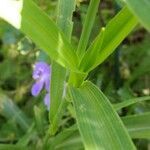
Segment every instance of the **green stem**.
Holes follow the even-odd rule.
[[[69,80],[69,84],[75,87],[81,87],[79,86],[83,83],[84,79],[88,76],[87,75],[86,73],[82,73],[72,72],[70,74]]]

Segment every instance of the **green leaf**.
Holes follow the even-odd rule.
[[[95,60],[92,66],[90,65],[86,65],[86,67],[82,66],[82,62],[81,60],[80,66],[80,70],[86,72],[88,72],[104,61],[117,47],[124,39],[133,29],[137,24],[137,20],[131,13],[127,8],[128,7],[124,7],[108,24],[105,29],[104,34],[103,32],[104,36],[103,38],[99,38],[97,37],[93,43],[92,46],[89,47],[88,51],[93,51],[95,50],[95,46],[98,50],[98,55],[96,55],[94,56]],[[83,58],[85,59],[84,56]],[[100,36],[99,34],[98,36]],[[101,43],[102,41],[102,45]]]
[[[61,118],[56,115],[58,115],[62,116],[62,114],[58,113],[57,113],[62,101],[63,93],[65,89],[66,72],[65,68],[64,68],[55,62],[52,63],[51,81],[50,95],[51,99],[50,106],[50,110],[49,119],[51,123],[52,128],[53,128],[56,130],[52,132],[54,133],[57,131],[58,121],[56,118]],[[58,6],[57,23],[58,27],[61,29],[66,36],[69,41],[71,40],[71,36],[73,25],[72,18],[73,12],[75,9],[75,0],[59,0],[58,2]],[[69,3],[68,4],[68,5],[65,4]]]
[[[18,146],[22,146],[27,147],[27,146],[31,140],[38,137],[37,135],[37,131],[35,131],[35,125],[33,122],[32,124],[28,130],[26,131],[25,135],[24,135],[20,138],[19,139],[16,145],[16,146],[20,147]]]
[[[52,139],[50,139],[49,144],[49,149],[50,149],[67,150],[65,149],[69,150],[73,150],[72,149],[76,150],[80,149],[79,150],[83,149],[83,146],[81,138],[79,134],[79,133],[78,129],[76,125],[74,125],[70,127],[66,129],[65,129],[57,135]]]
[[[10,118],[14,119],[16,123],[20,126],[22,130],[26,132],[27,129],[29,129],[31,123],[29,118],[21,111],[17,105],[15,105],[11,99],[5,95],[1,93],[0,94],[0,114],[2,114],[5,118],[10,119]]]
[[[84,150],[84,147],[82,143],[81,137],[80,137],[78,132],[77,132],[73,134],[72,134],[70,138],[66,139],[67,140],[62,143],[56,146],[56,150]]]
[[[148,0],[137,0],[139,1],[131,0],[122,0],[125,1],[125,2],[129,8],[133,13],[139,20],[143,25],[146,29],[150,31],[150,18],[148,14],[149,14],[150,8],[150,1]]]
[[[45,116],[44,118],[45,115],[44,110],[42,108],[35,106],[34,107],[35,122],[36,130],[37,130],[39,135],[45,134],[44,133],[45,129],[45,125],[44,127],[46,120]]]
[[[76,1],[74,0],[60,0],[58,1],[57,16],[57,24],[60,29],[66,36],[69,42],[70,42],[72,33],[73,25],[72,18],[74,10],[75,12]]]
[[[59,106],[59,108],[58,108],[56,113],[54,117],[53,118],[51,125],[49,129],[50,134],[53,135],[55,134],[58,128],[59,122],[60,121],[65,109],[67,105],[67,101],[64,99],[62,99],[61,104]]]
[[[125,117],[122,117],[123,122],[128,129],[129,133],[132,138],[143,138],[150,139],[150,112],[146,113],[145,113],[137,115],[133,115]]]
[[[89,82],[85,82],[80,88],[76,88],[70,87],[70,93],[72,97],[74,104],[75,109],[77,122],[81,136],[83,140],[84,145],[87,150],[93,150],[106,149],[110,150],[114,149],[131,150],[135,149],[135,148],[121,120],[118,115],[113,108],[109,101],[104,95],[96,86]]]
[[[23,32],[30,38],[41,48],[45,51],[46,51],[49,56],[54,60],[60,64],[65,67],[69,67],[69,69],[76,70],[76,68],[78,61],[77,55],[75,54],[74,49],[69,43],[65,36],[62,33],[50,18],[31,1],[33,0],[20,0],[18,1],[6,0],[1,2],[0,9],[0,17],[1,17],[15,27]]]
[[[21,146],[19,146],[11,144],[0,144],[0,150],[27,150],[25,147]]]
[[[101,0],[91,0],[89,6],[87,14],[85,20],[84,25],[82,31],[82,32],[78,46],[77,51],[77,55],[80,57],[78,58],[82,58],[82,56],[83,56],[86,49],[87,45],[89,41],[90,34],[94,23],[97,11],[100,1]]]
[[[99,54],[99,50],[102,45],[103,40],[104,38],[105,28],[102,28],[101,33],[96,37],[95,41],[91,44],[89,48],[86,52],[81,61],[79,68],[81,70],[86,71],[90,68],[93,67],[93,63],[94,65],[96,61],[95,57]]]
[[[55,62],[52,62],[52,67],[50,88],[51,86],[50,91],[50,104],[49,119],[52,126],[53,126],[53,120],[57,114],[57,112],[62,101],[63,92],[65,87],[66,71],[64,68]]]
[[[114,108],[117,110],[118,110],[131,105],[136,103],[148,100],[150,100],[150,96],[143,96],[145,97],[140,97],[127,100],[124,100],[123,102],[116,104],[114,104]]]

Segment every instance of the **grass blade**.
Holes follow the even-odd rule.
[[[104,95],[96,86],[89,82],[85,82],[80,88],[76,88],[70,87],[70,92],[73,100],[76,113],[76,116],[79,129],[85,148],[85,149],[90,150],[109,149],[107,150],[118,149],[131,150],[135,149],[135,148],[121,120],[113,108],[109,101]]]
[[[74,0],[59,0],[58,3],[58,8],[57,12],[58,10],[57,17],[57,24],[61,31],[65,34],[67,39],[68,39],[69,43],[70,43],[72,33],[73,25],[72,18],[74,10],[75,12],[76,1]],[[66,5],[67,4],[69,5]]]
[[[131,137],[134,138],[143,138],[150,139],[150,112],[146,113],[145,113],[137,115],[133,115],[125,117],[122,117],[123,122],[127,128]]]
[[[32,0],[22,0],[16,1],[8,0],[2,1],[4,0],[0,0],[1,5],[0,6],[0,17],[1,17],[15,27],[23,32],[29,37],[41,48],[45,51],[46,51],[49,56],[54,60],[60,64],[73,70],[75,70],[77,65],[78,61],[77,55],[75,54],[74,49],[69,43],[67,39],[58,28],[50,18],[41,10],[36,6]]]
[[[66,69],[61,66],[55,62],[53,62],[52,65],[51,83],[50,93],[51,92],[50,98],[51,96],[50,110],[49,119],[51,123],[51,126],[56,130],[52,132],[54,133],[57,131],[57,127],[55,126],[59,124],[58,123],[56,124],[57,120],[53,118],[59,118],[61,117],[56,117],[56,115],[63,115],[58,113],[57,114],[60,105],[61,105],[63,94],[63,92],[65,88],[66,73]],[[69,42],[71,39],[71,35],[73,26],[72,17],[73,12],[75,9],[75,0],[59,0],[58,5],[58,9],[57,24],[61,31],[62,30],[66,36]],[[69,3],[68,4],[68,5],[65,4]]]
[[[119,45],[124,39],[133,29],[137,24],[137,20],[128,9],[127,7],[124,7],[108,24],[105,29],[104,33],[104,37],[102,38],[95,38],[97,39],[93,42],[92,46],[89,47],[88,51],[93,51],[94,48],[97,47],[99,54],[94,57],[96,59],[91,67],[91,65],[85,65],[87,66],[86,68],[82,67],[82,63],[80,63],[80,67],[82,71],[88,72],[90,71],[98,65],[102,63]],[[98,44],[101,43],[102,41],[102,44]],[[100,32],[99,34],[101,34]]]
[[[143,96],[145,97],[140,97],[127,100],[124,101],[120,103],[116,104],[114,104],[115,111],[116,110],[118,110],[131,105],[136,103],[148,100],[150,100],[150,96]]]
[[[1,93],[0,94],[0,114],[1,114],[8,119],[13,118],[14,118],[14,119],[19,126],[20,126],[22,130],[26,132],[29,129],[30,125],[30,119],[16,106],[18,105],[15,105],[11,99],[5,95]]]
[[[97,37],[94,42],[90,45],[89,49],[87,50],[80,63],[80,67],[79,65],[80,70],[85,71],[85,72],[94,65],[96,61],[95,57],[96,59],[96,57],[99,53],[99,49],[102,45],[103,40],[104,38],[105,28],[102,28],[101,32]]]
[[[84,55],[89,39],[90,35],[95,19],[97,11],[100,1],[101,0],[91,0],[90,3],[87,14],[85,20],[82,32],[79,43],[77,50],[77,55],[80,57],[78,58],[82,58],[83,54]]]
[[[53,149],[64,150],[68,149],[70,150],[74,149],[75,150],[79,149],[83,149],[83,146],[81,138],[79,134],[79,133],[78,129],[76,125],[74,125],[69,128],[65,129],[49,142],[49,149]]]

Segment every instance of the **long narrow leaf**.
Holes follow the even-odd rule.
[[[49,17],[32,2],[32,0],[18,0],[20,1],[12,0],[0,0],[0,16],[11,24],[18,29],[22,31],[28,36],[39,46],[45,51],[46,51],[51,58],[56,61],[60,64],[64,66],[74,70],[77,63],[78,63],[78,59],[74,51],[74,50],[66,38]]]
[[[82,56],[83,56],[87,46],[89,39],[90,35],[95,19],[97,11],[100,1],[101,0],[91,0],[90,3],[87,14],[85,20],[82,32],[79,43],[77,50],[77,53],[80,58],[82,58]]]
[[[123,122],[128,129],[129,133],[132,138],[143,138],[150,139],[150,112],[146,113],[137,115],[133,115],[125,117],[122,117]]]
[[[49,117],[51,124],[55,130],[56,131],[53,131],[54,134],[57,130],[56,124],[57,126],[58,124],[55,123],[55,127],[53,123],[53,119],[55,120],[54,122],[57,122],[57,120],[53,118],[60,118],[60,117],[56,116],[59,114],[60,116],[63,114],[57,113],[58,110],[63,98],[63,92],[65,89],[66,72],[65,68],[64,68],[55,62],[53,62],[52,65],[51,83],[51,89],[50,87],[51,96],[50,94],[51,99],[50,108],[51,106],[50,113]],[[57,24],[61,31],[62,30],[66,36],[68,40],[69,42],[71,38],[71,36],[73,25],[72,18],[73,12],[75,9],[75,0],[59,0],[58,3],[58,9]],[[65,4],[69,3],[68,4],[68,5]]]
[[[75,125],[71,126],[72,127],[66,129],[60,133],[54,138],[51,141],[50,139],[49,145],[49,149],[65,150],[76,150],[80,149],[79,150],[83,149],[83,146],[81,138],[79,134],[79,133],[78,129],[76,125]]]
[[[118,110],[131,105],[136,103],[148,100],[150,100],[150,96],[144,96],[146,97],[141,97],[135,98],[128,100],[126,100],[120,103],[116,104],[114,104],[114,108],[117,110]]]
[[[24,131],[25,131],[26,133],[27,129],[29,129],[31,123],[29,118],[19,109],[17,105],[16,106],[14,102],[13,104],[13,101],[7,96],[1,93],[0,94],[0,114],[7,118],[7,119],[11,119],[10,118],[15,120],[15,121],[23,130]]]
[[[87,72],[91,70],[95,67],[103,62],[116,48],[124,39],[133,29],[137,24],[137,20],[127,8],[128,7],[124,7],[108,24],[105,29],[104,34],[104,38],[98,38],[98,41],[96,37],[96,39],[92,45],[92,46],[89,47],[88,51],[92,51],[95,50],[95,46],[98,50],[99,54],[94,56],[95,60],[92,66],[90,65],[86,65],[86,67],[85,69],[83,65],[82,67],[82,62],[81,60],[80,66],[81,70]],[[102,45],[98,43],[101,43],[101,39],[102,41]],[[84,56],[83,58],[85,59]]]
[[[67,39],[68,39],[69,43],[70,43],[72,33],[73,25],[72,19],[73,13],[75,10],[76,1],[74,0],[59,0],[58,3],[58,8],[57,12],[58,10],[57,17],[57,24],[61,31],[65,34]]]
[[[77,122],[81,136],[83,140],[84,145],[87,150],[93,150],[106,149],[110,150],[114,149],[131,150],[135,149],[135,148],[121,120],[113,108],[109,101],[104,95],[96,86],[89,82],[85,82],[81,87],[77,89],[77,88],[70,87],[70,92],[73,100],[76,113]]]
[[[95,64],[97,55],[99,54],[99,49],[102,45],[103,40],[104,38],[105,28],[102,28],[101,32],[97,37],[94,42],[90,45],[89,49],[87,50],[80,63],[80,67],[79,65],[80,70],[85,71],[86,71],[90,68],[94,66],[92,65]]]

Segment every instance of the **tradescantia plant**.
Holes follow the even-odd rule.
[[[120,10],[109,22],[106,26],[100,29],[98,35],[89,46],[89,39],[95,19],[100,0],[91,0],[83,26],[82,33],[77,48],[75,48],[71,42],[71,38],[73,27],[72,17],[76,6],[76,0],[59,0],[58,3],[57,20],[55,22],[50,18],[31,0],[0,0],[0,17],[28,36],[28,37],[47,53],[51,59],[51,66],[43,62],[36,62],[34,70],[33,77],[36,81],[32,88],[32,95],[37,96],[44,86],[46,90],[45,103],[48,107],[49,119],[49,128],[46,135],[43,146],[46,149],[54,149],[57,144],[57,140],[64,139],[69,136],[72,136],[75,132],[80,133],[83,145],[86,150],[98,150],[103,149],[118,150],[122,149],[127,150],[132,150],[136,149],[132,141],[132,137],[138,137],[150,138],[150,130],[147,131],[147,134],[136,134],[132,132],[130,118],[121,119],[117,113],[117,110],[139,101],[139,100],[132,100],[113,106],[108,99],[98,87],[86,79],[90,71],[102,63],[119,45],[136,26],[140,22],[150,31],[150,19],[146,17],[145,13],[148,13],[150,8],[150,0],[139,1],[127,0],[122,0],[123,4]],[[78,124],[54,137],[58,131],[60,118],[61,118],[64,110],[68,105],[74,113],[77,123]],[[141,100],[149,100],[149,96]],[[149,113],[144,114],[148,119]],[[137,120],[138,116],[134,116],[134,120]],[[139,115],[139,121],[143,117]],[[51,140],[52,136],[54,139]],[[139,8],[139,6],[144,6]]]

